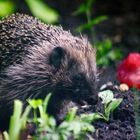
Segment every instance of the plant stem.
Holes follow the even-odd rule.
[[[135,127],[136,131],[136,136],[137,140],[140,140],[140,102],[139,104],[140,92],[138,90],[134,90],[134,106],[135,120],[135,125],[136,129]]]
[[[34,121],[37,126],[37,111],[38,110],[34,109]]]
[[[90,9],[87,9],[86,12],[87,22],[90,23],[91,21],[91,13]],[[91,38],[92,44],[96,42],[95,41],[94,36],[95,38],[94,29],[92,27],[90,30],[91,36],[92,40]]]

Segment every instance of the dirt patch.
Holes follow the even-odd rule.
[[[114,94],[116,98],[123,98],[123,102],[121,104],[112,115],[109,121],[110,122],[103,122],[99,121],[94,123],[93,125],[95,126],[96,130],[96,131],[93,135],[93,136],[95,139],[96,140],[136,140],[135,131],[134,111],[133,106],[133,93],[130,91],[123,93],[116,91],[115,90],[115,94]],[[101,108],[101,105],[98,105],[99,110],[103,110]]]
[[[98,88],[100,88],[102,85],[110,82],[111,83],[112,81],[112,85],[111,86],[107,86],[106,89],[112,90],[114,94],[115,98],[122,98],[123,100],[119,107],[112,113],[108,122],[101,120],[94,122],[93,125],[94,126],[96,130],[95,133],[92,134],[92,137],[96,140],[136,140],[135,128],[134,109],[134,95],[132,91],[130,90],[123,92],[116,88],[119,83],[116,77],[116,67],[107,67],[109,68],[99,70],[100,75],[99,78],[100,79]],[[89,108],[85,110],[80,109],[80,112],[85,113],[91,113],[95,112],[95,109],[98,112],[102,112],[103,114],[103,105],[102,105],[100,100],[99,100],[96,106],[92,106]]]
[[[135,128],[134,111],[134,107],[133,109],[134,103],[134,95],[132,91],[130,90],[126,92],[122,92],[119,90],[114,88],[114,85],[111,86],[107,88],[111,89],[114,93],[114,96],[117,98],[123,98],[123,100],[121,104],[115,111],[111,116],[109,122],[98,121],[93,124],[95,126],[96,130],[96,131],[93,135],[93,136],[95,139],[96,140],[136,140]],[[115,72],[116,70],[116,68],[111,67],[106,69],[105,69],[101,72],[100,79],[103,79],[99,81],[100,86],[106,83],[103,81],[110,82],[110,81],[114,84],[118,84],[118,83]],[[100,103],[96,106],[97,110],[102,112],[103,110],[103,108]]]

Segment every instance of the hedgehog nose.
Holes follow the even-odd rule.
[[[88,103],[92,105],[96,105],[98,101],[98,97],[95,93],[95,95],[92,95],[90,98],[89,96]]]
[[[95,87],[90,87],[87,89],[83,90],[83,91],[84,96],[85,94],[86,100],[89,104],[93,105],[97,104],[98,100],[98,96],[97,91]]]
[[[84,95],[83,96],[83,100],[84,100],[88,103],[92,105],[93,105],[97,104],[98,100],[98,95],[96,93],[90,94],[92,93],[88,90],[83,90],[81,95],[80,96]],[[82,97],[81,96],[81,98],[82,98]]]

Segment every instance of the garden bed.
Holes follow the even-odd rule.
[[[115,75],[115,69],[111,67],[110,68],[103,70],[101,75],[100,76],[100,83],[99,81],[100,86],[104,84],[112,82],[114,84],[107,87],[107,89],[109,89],[113,91],[115,97],[118,98],[123,98],[123,100],[119,107],[115,110],[113,114],[112,113],[108,122],[102,121],[97,121],[92,124],[94,125],[96,130],[94,134],[92,134],[93,138],[96,140],[136,140],[135,128],[134,111],[134,95],[132,91],[130,90],[123,92],[116,86],[118,83]],[[99,103],[95,106],[93,110],[96,108],[99,112],[103,112],[103,109],[101,105],[101,102],[97,102]],[[91,110],[89,112],[91,111],[92,113],[92,107]]]
[[[123,98],[123,100],[121,104],[112,115],[109,121],[110,122],[101,122],[99,121],[94,123],[94,125],[96,129],[96,131],[93,136],[96,140],[136,140],[135,131],[134,111],[133,105],[133,101],[134,97],[132,92],[130,91],[129,91],[122,93],[121,92],[116,90],[117,91],[114,91],[116,99],[117,98]],[[97,108],[101,109],[99,104],[97,107]]]
[[[122,98],[123,100],[119,107],[112,113],[108,122],[101,120],[96,121],[92,124],[95,128],[96,129],[94,133],[90,134],[90,136],[96,140],[136,140],[135,128],[134,111],[134,107],[133,109],[134,103],[134,95],[132,91],[130,90],[123,92],[118,89],[116,85],[118,84],[117,80],[115,77],[115,69],[111,67],[110,68],[102,70],[102,71],[99,77],[100,77],[99,87],[97,88],[102,87],[100,86],[109,82],[112,82],[113,84],[105,88],[108,89],[109,89],[113,91],[115,98]],[[90,106],[90,107],[85,109],[81,108],[80,108],[78,112],[85,113],[92,113],[96,111],[103,112],[103,106],[101,105],[101,101],[99,100],[96,106]],[[31,140],[31,137],[27,138]],[[2,139],[1,137],[0,140]]]

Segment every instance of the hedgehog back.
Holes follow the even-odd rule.
[[[21,59],[24,58],[28,52],[33,46],[37,46],[44,42],[48,42],[54,45],[59,45],[61,46],[67,44],[67,46],[73,47],[75,49],[84,51],[84,49],[88,49],[85,51],[91,51],[91,48],[85,48],[83,47],[88,45],[82,43],[88,43],[82,40],[82,37],[81,39],[77,37],[72,36],[70,32],[66,31],[63,30],[61,26],[59,28],[58,26],[46,25],[38,20],[38,19],[31,17],[27,15],[19,14],[14,14],[10,16],[1,21],[0,22],[0,71],[6,68],[7,66],[19,63],[23,60]]]

